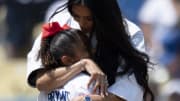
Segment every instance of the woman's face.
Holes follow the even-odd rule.
[[[81,28],[82,32],[87,33],[92,31],[93,25],[93,17],[91,12],[86,6],[80,5],[73,5],[72,8],[72,12],[73,14],[72,15],[74,18],[79,24]]]

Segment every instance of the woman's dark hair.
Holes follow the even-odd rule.
[[[73,29],[69,29],[67,30],[61,31],[56,34],[53,36],[48,37],[44,39],[43,38],[41,42],[41,46],[40,50],[39,55],[42,61],[43,66],[47,69],[51,69],[56,68],[60,66],[64,66],[65,65],[61,62],[60,57],[63,55],[67,55],[73,57],[75,57],[76,54],[75,53],[73,50],[81,43],[85,44],[84,45],[84,46],[88,46],[87,40],[85,35],[79,30]],[[88,52],[88,49],[87,50]]]
[[[91,9],[92,7],[92,1],[90,0],[69,0],[68,3],[67,8],[68,6],[68,11],[72,14],[70,15],[74,15],[72,11],[73,4],[74,5],[84,5],[89,8]]]
[[[118,74],[122,76],[128,73],[129,75],[134,74],[137,82],[144,90],[144,94],[143,97],[144,101],[146,101],[147,98],[150,94],[151,100],[152,101],[154,101],[154,96],[148,85],[148,65],[151,64],[149,58],[146,54],[141,52],[134,48],[131,42],[130,37],[125,29],[125,24],[121,14],[120,8],[119,8],[116,0],[69,0],[67,5],[68,9],[72,16],[73,16],[72,7],[75,3],[77,5],[79,4],[87,6],[92,12],[94,16],[94,30],[96,34],[97,42],[97,49],[94,60],[95,60],[104,72],[108,76],[108,80],[110,85],[114,83],[115,82],[115,78],[117,74],[117,69],[119,65],[122,66],[122,71],[118,73]]]

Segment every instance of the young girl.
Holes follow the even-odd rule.
[[[79,73],[80,74],[76,75],[70,80],[62,87],[57,88],[50,92],[41,91],[39,97],[38,96],[38,101],[69,101],[73,100],[73,98],[80,95],[84,95],[91,94],[93,89],[88,89],[87,86],[88,82],[91,78],[86,74],[82,72],[86,69],[86,59],[83,59],[90,57],[90,53],[89,44],[86,38],[87,38],[81,31],[73,29],[71,29],[66,26],[61,27],[57,22],[53,22],[51,23],[45,24],[43,27],[43,31],[41,45],[39,55],[42,61],[42,68],[40,69],[41,73],[46,72],[51,69],[52,70],[64,66],[68,67],[66,69],[72,68],[76,68],[77,66],[81,66],[80,70],[78,71]],[[95,66],[97,65],[93,65],[91,66]],[[52,76],[54,75],[48,74]],[[79,61],[81,62],[76,62]]]

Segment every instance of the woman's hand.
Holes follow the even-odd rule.
[[[103,96],[107,95],[107,91],[108,83],[107,78],[106,76],[98,66],[90,59],[83,59],[80,61],[84,64],[85,68],[84,69],[89,73],[91,77],[89,83],[88,82],[88,87],[90,87],[90,85],[93,85],[93,93],[97,93]]]

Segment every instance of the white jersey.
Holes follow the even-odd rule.
[[[62,87],[54,90],[49,93],[41,92],[40,93],[38,97],[38,101],[70,101],[75,97],[82,95],[91,94],[92,90],[92,88],[87,88],[87,85],[90,79],[90,77],[88,75],[81,73],[69,81]]]

